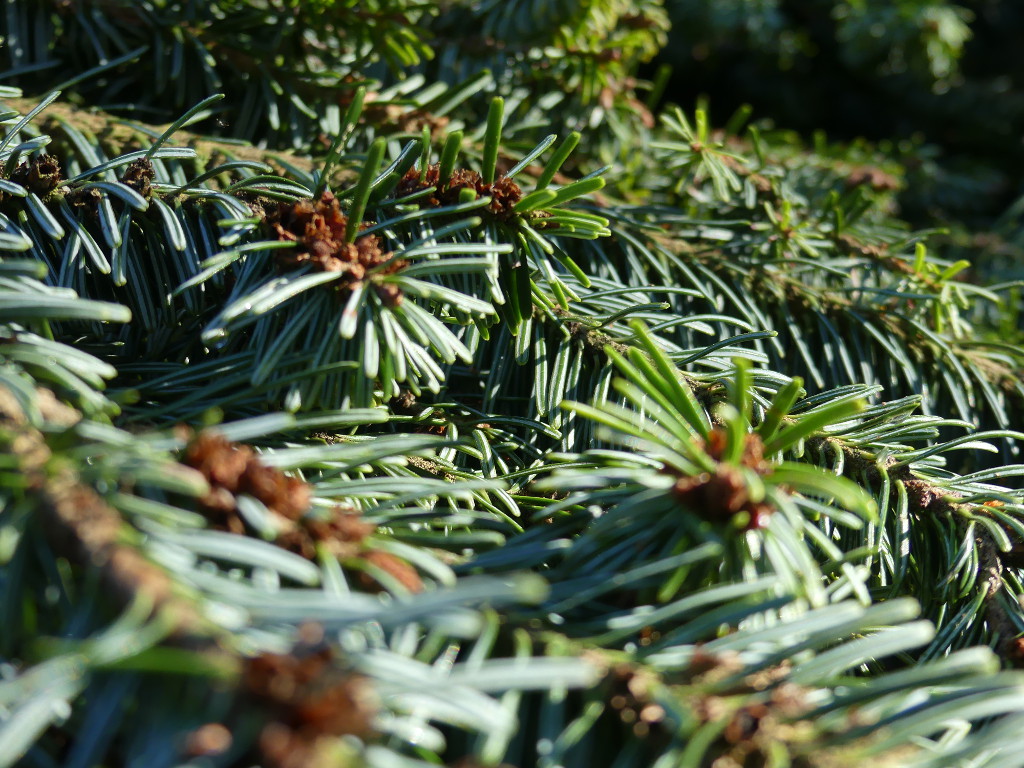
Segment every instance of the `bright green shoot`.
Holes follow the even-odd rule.
[[[807,518],[816,519],[822,502],[852,512],[864,522],[877,519],[877,507],[871,496],[852,481],[815,466],[781,460],[780,454],[814,435],[825,435],[828,427],[847,421],[864,408],[862,400],[844,398],[795,416],[790,412],[803,390],[798,378],[778,390],[757,430],[751,428],[754,381],[749,360],[737,359],[726,383],[727,397],[706,411],[691,385],[640,321],[632,324],[636,346],[624,350],[609,345],[605,350],[620,375],[611,386],[626,402],[586,406],[576,403],[566,405],[578,415],[601,424],[608,439],[663,464],[656,474],[672,476],[676,481],[668,487],[652,479],[649,487],[659,487],[699,517],[742,528],[765,527],[780,500],[790,498],[800,507],[802,497],[809,497]]]

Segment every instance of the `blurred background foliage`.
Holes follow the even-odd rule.
[[[1024,77],[1018,56],[1024,11],[1017,3],[992,0],[953,2],[902,0],[898,2],[844,1],[727,0],[719,3],[667,1],[675,45],[664,49],[657,59],[673,66],[668,92],[682,104],[706,93],[718,114],[727,114],[743,104],[752,104],[755,114],[781,128],[798,131],[806,141],[819,132],[838,141],[870,140],[905,168],[906,178],[899,196],[901,217],[918,227],[938,226],[951,230],[951,248],[970,248],[972,263],[990,276],[1018,276],[1021,251],[1019,214],[1011,206],[1022,194],[1024,103]]]

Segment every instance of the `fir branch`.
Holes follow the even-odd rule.
[[[1020,662],[1024,495],[1009,487],[1024,467],[1007,463],[1024,434],[974,425],[1011,423],[1023,397],[1015,284],[983,287],[951,245],[896,219],[898,205],[960,206],[958,228],[1003,168],[949,175],[922,144],[804,141],[751,118],[743,107],[718,131],[706,108],[658,107],[666,71],[644,81],[639,65],[653,56],[709,57],[709,89],[736,44],[804,63],[811,18],[847,35],[817,55],[867,73],[895,50],[930,81],[958,91],[951,64],[964,49],[968,18],[934,0],[912,0],[896,15],[829,2],[803,20],[772,4],[722,12],[644,2],[376,2],[358,8],[333,0],[219,0],[208,2],[10,0],[0,21],[9,78],[38,94],[60,83],[78,110],[51,94],[36,101],[0,86],[0,443],[0,624],[0,762],[135,763],[149,755],[286,768],[332,760],[378,768],[450,764],[687,765],[1016,765],[1024,699],[1014,666]],[[253,147],[196,133],[200,118],[207,131],[261,142]],[[883,17],[883,37],[857,38]],[[1013,240],[1012,209],[999,230]],[[230,683],[210,698],[210,677]]]
[[[93,108],[87,109],[58,99],[49,106],[39,122],[40,129],[61,134],[63,124],[73,125],[84,134],[96,136],[113,148],[116,154],[147,146],[152,137],[163,135],[171,124],[151,124],[134,120],[129,121]],[[174,132],[175,143],[194,149],[205,167],[214,167],[222,161],[243,161],[276,165],[282,174],[288,174],[288,168],[296,168],[308,173],[317,167],[315,161],[303,153],[284,151],[271,151],[237,141],[224,141],[180,128]],[[1,102],[22,114],[28,113],[38,103],[34,99],[23,97],[4,97]],[[288,165],[281,165],[283,159]]]
[[[881,459],[877,453],[849,445],[840,438],[819,435],[807,440],[809,450],[823,452],[826,447],[843,452],[844,458],[844,475],[858,481],[865,480],[875,492],[884,487],[889,487],[890,499],[894,504],[897,491],[891,481],[899,482],[906,491],[911,512],[923,525],[933,518],[944,518],[955,521],[957,530],[962,534],[968,533],[968,522],[974,515],[985,514],[983,505],[976,501],[968,505],[958,501],[964,494],[917,477],[910,463],[899,463],[892,457]],[[1005,566],[1003,549],[987,527],[981,526],[974,535],[979,555],[977,567],[980,578],[978,589],[983,593],[984,614],[988,624],[988,634],[1003,658],[1016,663],[1017,637],[1021,634],[1020,619],[1016,621],[1008,614],[1005,602],[1000,598],[1008,589],[1003,577]]]
[[[41,432],[29,425],[20,407],[7,390],[0,388],[0,430],[4,431],[7,447],[44,517],[44,528],[55,548],[82,566],[98,568],[114,596],[126,607],[141,599],[176,640],[213,638],[221,631],[200,615],[192,600],[185,596],[164,569],[146,559],[135,544],[125,542],[124,532],[126,525],[119,512],[110,506],[91,488],[82,484],[73,466],[54,457]],[[36,397],[43,417],[51,425],[69,426],[79,421],[80,415],[58,402],[48,390],[37,390]]]
[[[947,355],[959,361],[965,369],[978,377],[981,381],[996,387],[1014,402],[1021,402],[1024,397],[1019,384],[1024,366],[1024,357],[1016,356],[1017,366],[1010,364],[1010,356],[988,354],[970,338],[960,338],[938,331],[930,338],[922,333],[906,311],[897,311],[887,302],[870,302],[849,298],[848,291],[839,292],[826,286],[809,285],[806,280],[789,276],[772,264],[746,263],[742,277],[737,277],[738,270],[732,254],[714,249],[703,248],[678,237],[650,232],[649,237],[669,252],[687,260],[702,264],[731,282],[738,280],[749,285],[747,289],[761,299],[766,310],[771,312],[772,303],[779,308],[790,307],[798,317],[805,317],[811,312],[820,313],[838,328],[858,326],[850,321],[853,315],[876,326],[880,335],[899,344],[911,360],[924,361]],[[911,274],[916,278],[921,272],[912,271],[906,260],[895,257],[887,257],[879,263],[899,274]],[[928,275],[921,275],[922,289],[938,290],[942,285]],[[1005,416],[997,412],[992,415],[997,425],[1006,426]],[[912,300],[895,297],[893,301],[905,304]],[[880,357],[890,357],[888,350],[880,349]],[[934,301],[948,301],[937,293]],[[875,345],[874,338],[868,337],[865,342]],[[884,382],[891,387],[896,384],[894,380]],[[942,382],[936,389],[942,389],[946,383]]]

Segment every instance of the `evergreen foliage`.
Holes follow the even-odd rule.
[[[963,259],[977,211],[950,198],[955,238],[934,229],[936,210],[907,194],[919,181],[948,189],[949,176],[922,145],[806,143],[742,110],[716,123],[707,106],[663,99],[679,40],[728,54],[718,43],[738,27],[758,55],[791,64],[814,51],[826,18],[840,43],[827,60],[893,75],[906,92],[957,90],[976,13],[940,0],[813,2],[799,19],[785,2],[285,0],[8,0],[0,17],[0,444],[0,766],[567,766],[900,766],[1023,767],[1024,660],[1024,500],[1017,425],[1024,402],[1019,286]],[[1018,203],[995,224],[1010,260]]]

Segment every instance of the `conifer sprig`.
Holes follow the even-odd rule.
[[[669,18],[695,3],[452,3],[435,7],[391,0],[354,6],[329,0],[219,0],[208,2],[11,2],[0,22],[11,87],[0,87],[0,760],[1,765],[322,765],[803,765],[1024,766],[1013,739],[1024,711],[1020,665],[1022,500],[1014,415],[1022,396],[1013,281],[990,287],[935,231],[914,231],[895,215],[936,163],[916,148],[801,142],[742,108],[718,130],[707,105],[660,105],[665,70],[644,81],[637,67],[666,48]],[[928,77],[946,82],[964,39],[955,10],[916,0],[891,29],[920,31]],[[846,32],[871,13],[834,16]],[[918,56],[914,35],[899,50]]]

